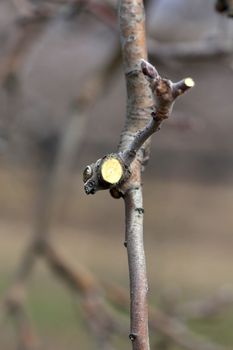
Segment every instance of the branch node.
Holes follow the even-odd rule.
[[[130,333],[129,336],[129,338],[132,342],[136,340],[135,339],[137,338],[137,335],[134,333]]]
[[[110,189],[110,193],[113,198],[118,199],[122,198],[123,195],[122,192],[121,192],[115,187],[114,187]]]
[[[144,212],[144,208],[135,208],[135,212],[136,211],[140,214],[144,214],[145,210]]]
[[[156,112],[157,111],[155,111],[151,113],[151,115],[155,123],[160,123],[161,122],[161,118],[159,116]],[[155,131],[159,131],[161,128],[159,125]]]

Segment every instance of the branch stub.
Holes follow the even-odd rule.
[[[117,184],[122,178],[124,173],[123,166],[121,162],[116,156],[112,155],[109,156],[105,158],[104,158],[100,166],[100,174],[103,181],[111,185]]]
[[[187,87],[190,88],[194,87],[195,85],[195,83],[193,79],[189,77],[187,78],[186,78],[184,82]]]

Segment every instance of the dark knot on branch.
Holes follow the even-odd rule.
[[[129,336],[129,338],[132,342],[135,341],[135,340],[137,336],[136,334],[132,333],[130,333]]]

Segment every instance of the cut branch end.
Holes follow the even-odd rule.
[[[189,77],[187,78],[186,78],[184,82],[187,87],[191,88],[195,86],[195,83],[193,79]]]

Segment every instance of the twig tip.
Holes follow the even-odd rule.
[[[184,81],[185,85],[189,88],[191,88],[195,86],[195,83],[193,79],[189,77],[187,77]]]

